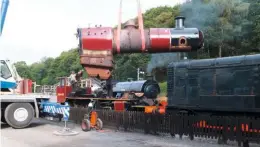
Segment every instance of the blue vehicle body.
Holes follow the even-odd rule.
[[[11,88],[12,89],[16,87],[18,85],[14,82],[7,81],[3,80],[0,80],[0,87],[3,88]]]

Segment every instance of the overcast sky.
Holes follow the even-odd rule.
[[[113,26],[117,24],[118,16],[119,0],[10,0],[10,2],[2,35],[0,38],[0,59],[9,59],[14,62],[19,61],[25,61],[29,64],[39,61],[44,57],[55,57],[59,56],[61,52],[77,47],[78,42],[75,36],[77,27],[87,27],[90,23],[93,27],[96,24],[100,24],[103,26]],[[137,16],[136,0],[123,0],[122,16],[122,20],[125,21],[136,16]],[[143,12],[148,9],[153,7],[166,5],[173,6],[182,1],[183,0],[141,0],[141,6]]]

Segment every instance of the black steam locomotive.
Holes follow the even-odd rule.
[[[180,62],[174,62],[168,65],[168,77],[167,86],[168,98],[168,106],[167,111],[179,109],[180,110],[186,110],[186,112],[201,112],[225,115],[243,114],[250,114],[259,115],[260,113],[260,54],[255,55],[249,55],[229,57],[211,59],[191,60],[184,60]]]
[[[153,80],[142,80],[138,81],[122,82],[115,83],[117,84],[113,87],[113,94],[115,98],[119,93],[121,97],[124,93],[130,93],[134,94],[134,95],[133,99],[135,97],[144,97],[150,99],[156,99],[158,95],[160,92],[160,88],[157,82]],[[141,95],[135,95],[137,93],[141,93]]]

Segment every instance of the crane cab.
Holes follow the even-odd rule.
[[[11,65],[5,60],[1,60],[0,63],[0,75],[1,91],[7,89],[14,89],[17,85],[16,81],[13,74]]]
[[[1,94],[13,94],[17,93],[22,94],[32,93],[32,91],[33,81],[29,79],[25,79],[21,78],[16,69],[14,65],[8,60],[0,60],[0,80]]]

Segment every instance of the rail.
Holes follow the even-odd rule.
[[[34,88],[34,93],[41,93],[45,94],[54,95],[56,94],[56,90],[57,86],[61,83],[58,83],[54,85],[36,85]],[[101,85],[101,81],[97,79],[93,78],[89,79],[82,79],[80,82],[80,84],[81,88],[90,87],[92,86],[90,85],[97,84],[99,86]],[[67,86],[70,86],[69,82],[68,84],[67,82]]]
[[[57,85],[41,85],[36,87],[35,86],[34,93],[41,93],[51,95],[55,95],[56,93],[56,89]]]

